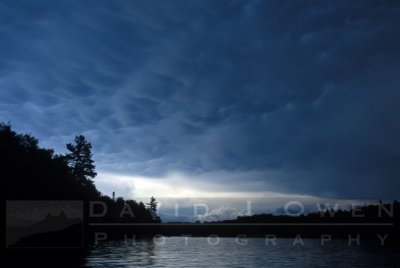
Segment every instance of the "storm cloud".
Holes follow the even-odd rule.
[[[97,168],[103,183],[106,178],[100,174],[115,174],[153,178],[167,178],[173,173],[185,174],[188,184],[193,180],[201,180],[220,192],[224,186],[231,191],[274,191],[283,193],[341,197],[396,198],[400,196],[400,66],[400,3],[396,1],[208,1],[66,1],[3,0],[0,5],[0,121],[10,121],[16,130],[31,133],[39,138],[43,146],[51,147],[62,153],[75,134],[84,134],[92,142]]]

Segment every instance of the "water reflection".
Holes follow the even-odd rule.
[[[398,246],[383,247],[367,241],[358,246],[349,246],[346,240],[334,240],[322,247],[319,239],[304,239],[304,244],[293,245],[293,239],[278,239],[276,245],[266,245],[264,238],[248,238],[239,242],[233,238],[208,239],[203,237],[166,237],[158,240],[148,239],[137,240],[133,243],[127,243],[123,241],[109,241],[92,247],[86,259],[86,267],[221,267],[280,267],[284,266],[307,267],[334,267],[338,266],[353,267],[396,267],[400,261],[400,251]]]
[[[116,267],[131,267],[130,265],[145,267],[150,267],[154,265],[156,257],[155,247],[156,245],[153,240],[149,238],[142,239],[133,241],[132,240],[124,241],[108,241],[89,248],[89,255],[86,260],[87,261],[86,266],[91,267],[107,267],[111,266]]]

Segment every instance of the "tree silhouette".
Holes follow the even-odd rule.
[[[160,221],[160,219],[158,215],[157,214],[157,207],[158,203],[154,197],[152,196],[149,203],[147,203],[148,207],[148,209],[150,213],[152,216],[153,220]]]
[[[92,178],[96,176],[94,161],[92,160],[92,156],[93,156],[91,151],[92,147],[90,143],[86,139],[83,135],[77,135],[74,140],[75,144],[70,143],[66,145],[68,150],[71,151],[65,157],[71,169],[73,177],[76,179],[83,185],[93,184]]]

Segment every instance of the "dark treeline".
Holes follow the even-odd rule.
[[[379,235],[387,235],[386,244],[391,245],[398,242],[397,238],[400,234],[400,203],[396,201],[389,203],[383,203],[367,205],[361,207],[351,208],[344,210],[325,209],[321,208],[322,211],[307,213],[309,214],[294,216],[288,215],[258,214],[250,216],[240,216],[235,219],[219,221],[190,224],[183,224],[180,226],[172,226],[166,229],[165,233],[172,235],[180,234],[184,231],[194,236],[206,236],[211,234],[215,234],[219,236],[233,236],[242,235],[258,237],[264,237],[268,235],[279,237],[295,237],[300,234],[303,237],[316,238],[320,239],[321,235],[326,234],[336,238],[342,238],[346,239],[352,235],[356,235],[372,241]],[[291,210],[289,213],[295,213]]]
[[[94,162],[92,158],[91,145],[82,135],[76,137],[73,143],[67,145],[68,153],[64,155],[55,154],[53,149],[40,148],[38,139],[28,134],[19,134],[12,130],[10,124],[0,123],[0,158],[2,187],[4,200],[68,200],[101,201],[107,206],[108,213],[101,219],[105,221],[156,222],[161,221],[156,213],[156,202],[153,197],[148,204],[131,200],[125,200],[120,197],[115,199],[102,194],[97,190],[93,180],[96,175]],[[124,211],[133,212],[120,214]]]
[[[298,216],[266,214],[258,214],[250,216],[238,216],[236,219],[230,220],[219,221],[219,223],[294,223],[298,222],[305,223],[328,223],[353,222],[357,223],[368,222],[373,222],[377,223],[382,222],[388,222],[399,223],[400,215],[400,204],[397,200],[390,203],[383,203],[366,205],[345,210],[341,209],[336,210],[332,208],[326,209],[321,208],[321,211],[317,212],[312,212],[305,215],[302,214]]]

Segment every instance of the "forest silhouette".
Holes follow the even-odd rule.
[[[97,189],[93,180],[96,175],[94,162],[92,158],[91,145],[83,135],[76,136],[74,142],[66,145],[68,153],[64,155],[56,154],[53,149],[41,148],[38,139],[29,134],[19,134],[14,131],[9,123],[0,123],[0,158],[3,187],[5,200],[81,200],[86,202],[93,201],[101,201],[107,208],[107,213],[101,217],[101,221],[112,222],[116,221],[143,222],[151,223],[160,222],[157,212],[156,200],[152,197],[148,204],[131,200],[126,200],[121,197],[113,198],[103,194]],[[120,214],[128,206],[131,213]]]

